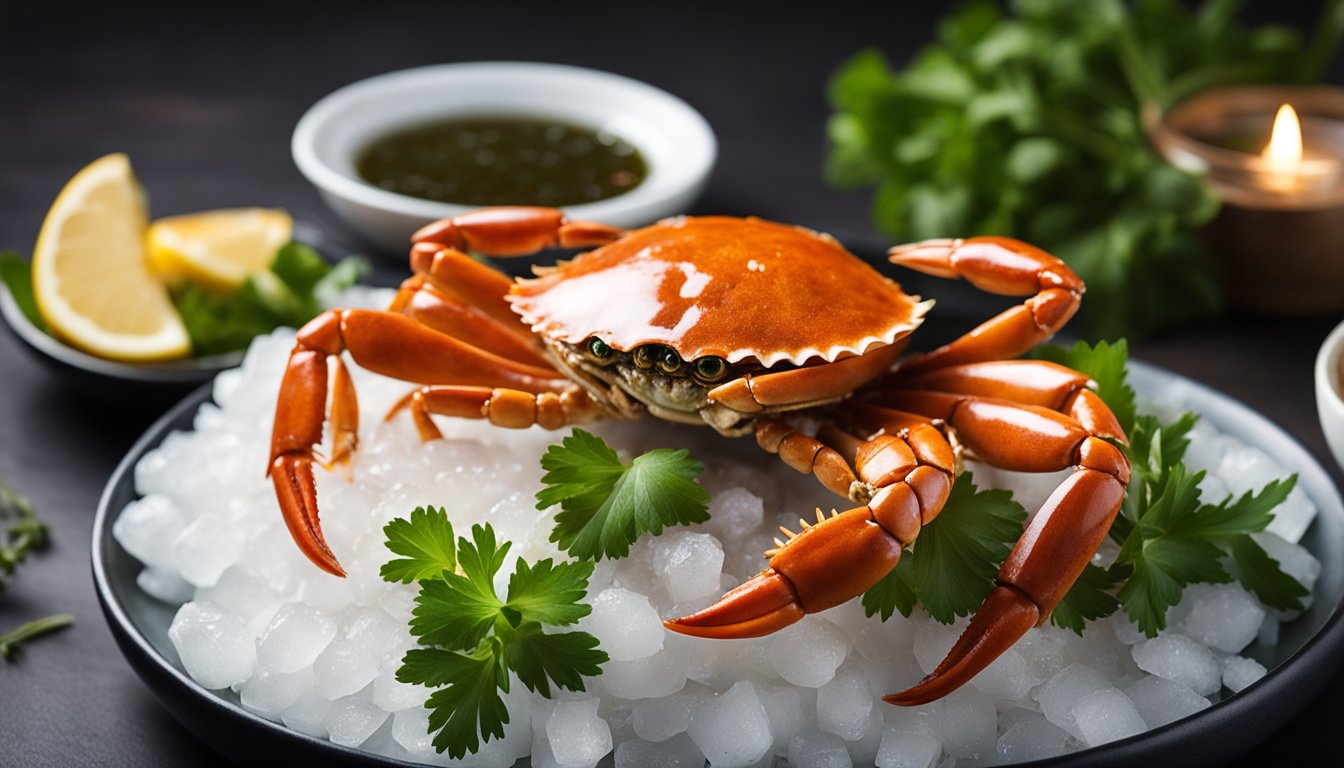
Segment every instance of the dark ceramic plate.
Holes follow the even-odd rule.
[[[33,357],[52,371],[56,379],[77,389],[88,396],[102,400],[171,403],[212,378],[220,371],[237,366],[243,358],[243,351],[219,355],[153,363],[126,363],[107,360],[80,351],[47,334],[34,325],[21,310],[9,290],[0,285],[0,313],[9,329]]]
[[[1299,483],[1320,511],[1303,542],[1323,563],[1312,610],[1282,628],[1280,645],[1254,654],[1270,671],[1256,684],[1192,716],[1141,735],[1033,765],[1109,766],[1125,764],[1187,768],[1225,763],[1250,749],[1284,724],[1315,696],[1344,659],[1344,503],[1325,470],[1300,444],[1260,414],[1218,392],[1155,367],[1132,362],[1132,381],[1141,392],[1152,392],[1177,380],[1188,386],[1188,406],[1222,431],[1257,445],[1299,474]],[[142,593],[134,582],[141,565],[112,539],[112,521],[134,497],[134,465],[144,453],[158,445],[171,430],[189,429],[196,409],[209,399],[209,387],[202,387],[158,420],[135,444],[108,482],[97,509],[92,545],[93,573],[100,602],[118,644],[137,673],[183,725],[217,751],[240,765],[269,764],[277,760],[316,761],[359,766],[407,766],[411,764],[340,746],[295,732],[244,710],[233,692],[205,690],[185,673],[166,634],[176,610]]]

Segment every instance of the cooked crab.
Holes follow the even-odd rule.
[[[344,572],[322,535],[312,466],[330,403],[331,465],[349,462],[355,450],[358,408],[343,354],[367,369],[417,384],[393,411],[408,410],[424,441],[441,437],[434,415],[486,419],[500,427],[558,427],[603,418],[654,417],[710,426],[726,435],[754,434],[759,445],[853,503],[852,509],[804,526],[769,554],[769,567],[704,611],[666,622],[668,629],[702,637],[737,638],[763,635],[858,596],[887,574],[948,498],[958,464],[953,443],[991,465],[1021,471],[1075,470],[1045,503],[1002,566],[995,586],[944,661],[922,682],[885,700],[906,706],[939,698],[970,679],[1032,627],[1045,621],[1098,548],[1122,502],[1130,466],[1115,442],[1126,436],[1083,374],[1052,363],[1014,359],[1055,333],[1076,311],[1085,286],[1065,264],[1031,245],[1005,238],[927,241],[890,250],[891,262],[934,275],[966,279],[986,292],[1032,297],[932,353],[896,360],[932,302],[920,302],[826,235],[753,218],[681,217],[632,231],[568,220],[554,208],[484,209],[433,224],[414,234],[409,278],[387,311],[352,309],[326,312],[301,329],[279,392],[270,468],[285,521],[301,550],[319,567],[338,576]],[[468,257],[466,249],[496,256],[523,255],[553,246],[596,249],[516,282]]]

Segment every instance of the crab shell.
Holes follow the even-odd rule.
[[[802,228],[757,219],[713,216],[674,218],[631,232],[620,239],[514,285],[507,300],[532,330],[553,340],[575,345],[595,336],[624,353],[646,344],[667,345],[688,361],[707,356],[723,357],[730,363],[753,360],[766,368],[781,363],[831,362],[897,342],[916,328],[932,303],[905,294],[898,285],[844,249],[832,237]]]

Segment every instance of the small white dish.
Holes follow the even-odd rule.
[[[1338,465],[1344,469],[1344,393],[1344,370],[1340,370],[1344,363],[1344,322],[1340,322],[1327,337],[1321,346],[1315,361],[1314,372],[1316,398],[1319,417],[1324,435]]]
[[[681,99],[640,81],[600,71],[554,64],[519,62],[478,62],[427,66],[380,75],[348,85],[322,98],[303,115],[294,131],[291,148],[295,163],[337,214],[379,246],[397,253],[407,248],[411,232],[431,221],[464,213],[473,207],[425,200],[390,192],[363,181],[354,170],[355,157],[372,141],[398,129],[453,116],[547,117],[611,132],[637,146],[649,165],[648,177],[631,191],[608,199],[564,208],[568,216],[631,229],[684,211],[702,190],[717,155],[717,140],[705,119]]]

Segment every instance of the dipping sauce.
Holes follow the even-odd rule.
[[[427,123],[387,135],[369,144],[356,159],[356,171],[366,181],[387,190],[417,198],[468,205],[522,205],[565,206],[607,199],[628,192],[644,180],[648,171],[644,158],[632,144],[609,133],[578,125],[521,117],[472,117]]]

